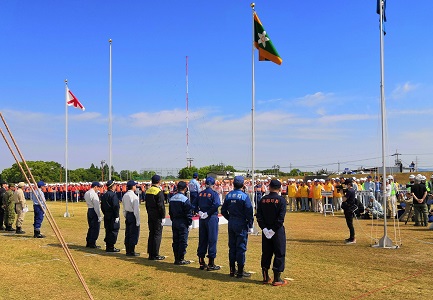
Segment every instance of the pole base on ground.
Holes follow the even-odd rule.
[[[397,249],[398,247],[398,246],[393,244],[392,240],[385,235],[377,242],[379,243],[372,246],[374,248],[380,248],[393,249]]]
[[[69,212],[65,212],[64,215],[65,218],[71,217],[70,216]]]

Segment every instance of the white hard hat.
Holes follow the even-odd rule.
[[[414,176],[413,174],[409,176],[409,179],[415,179],[415,174]],[[432,176],[433,178],[433,175]]]
[[[388,175],[387,178],[387,179],[392,180],[394,179],[392,175]]]

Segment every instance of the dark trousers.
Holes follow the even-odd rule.
[[[93,208],[88,208],[87,217],[89,229],[88,230],[86,240],[88,245],[93,245],[95,244],[97,239],[98,239],[100,228],[100,223],[98,219],[98,217]]]
[[[44,212],[40,205],[33,205],[34,211],[34,223],[33,225],[35,230],[39,230],[41,227],[44,217]]]
[[[353,221],[354,213],[350,211],[344,211],[344,213],[347,225],[349,229],[350,235],[349,239],[354,239],[355,237],[355,232],[353,224]]]
[[[108,219],[104,218],[105,235],[105,239],[104,240],[108,248],[109,247],[114,247],[117,241],[118,234],[120,227],[120,222],[116,223],[115,224],[115,219],[110,218]]]
[[[159,251],[162,237],[162,219],[153,219],[153,218],[148,220],[149,233],[148,242],[148,253],[150,257],[154,257],[159,255]]]
[[[243,222],[237,222],[229,221],[228,228],[228,234],[229,242],[228,240],[229,250],[229,260],[230,264],[234,264],[236,262],[240,265],[245,265],[245,253],[247,249],[248,233],[248,226]]]
[[[5,212],[3,208],[0,207],[0,227],[3,227],[4,219],[4,212]],[[0,200],[1,202],[1,198]]]
[[[197,210],[198,202],[197,204],[198,199],[198,195],[200,194],[196,191],[191,191],[190,194],[190,202],[192,206],[193,210],[196,214]]]
[[[172,219],[172,225],[173,241],[172,246],[175,259],[176,260],[180,260],[184,259],[184,258],[188,244],[188,236],[189,234],[187,221],[184,220],[186,219]]]
[[[218,231],[218,226],[219,220],[217,214],[210,216],[205,219],[200,219],[199,224],[199,241],[197,253],[197,257],[205,257],[206,253],[209,258],[216,258],[217,247]]]
[[[276,231],[274,235],[271,239],[267,239],[265,235],[262,232],[262,248],[261,267],[264,268],[269,269],[271,264],[272,256],[274,256],[273,265],[272,270],[278,272],[283,272],[285,268],[285,263],[286,241],[286,236],[284,226],[282,226]]]
[[[136,220],[135,216],[133,212],[127,212],[125,219],[125,239],[124,244],[127,245],[131,245],[133,246],[137,245],[139,237],[140,226],[136,226]]]

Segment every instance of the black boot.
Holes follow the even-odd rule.
[[[106,252],[111,252],[115,253],[120,252],[120,249],[115,248],[113,244],[106,244]]]
[[[280,278],[281,274],[281,273],[276,271],[274,271],[274,280],[272,284],[274,286],[283,286],[287,284],[287,281]]]
[[[230,262],[230,277],[234,277],[237,271],[236,270],[235,262]]]
[[[265,268],[262,268],[263,282],[263,284],[269,284],[273,281],[272,280],[269,275],[269,269]]]
[[[21,227],[17,227],[16,230],[16,234],[25,234],[25,231],[22,230]]]
[[[214,259],[215,258],[209,258],[209,262],[207,267],[207,271],[212,271],[221,269],[220,268],[220,266],[216,265],[215,266]]]
[[[44,238],[45,236],[41,234],[39,229],[35,229],[34,232],[34,238]]]
[[[202,270],[206,269],[208,267],[206,263],[205,264],[205,260],[204,257],[199,257],[199,265],[200,265],[199,269]]]
[[[6,231],[15,231],[15,229],[10,225],[8,226],[6,226]]]
[[[135,245],[129,245],[129,251],[130,249],[129,254],[127,251],[126,256],[140,256],[140,253],[136,253],[135,250]]]
[[[250,277],[252,273],[244,272],[244,265],[239,265],[238,263],[238,271],[236,277],[239,278],[246,277]]]

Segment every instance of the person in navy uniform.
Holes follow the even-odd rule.
[[[191,204],[189,200],[185,195],[187,189],[187,185],[185,181],[180,181],[177,185],[177,193],[172,196],[169,201],[169,213],[172,224],[173,241],[172,246],[175,258],[174,265],[183,265],[190,264],[190,260],[185,260],[184,257],[186,253],[186,249],[188,245],[188,237],[189,231],[192,226],[192,208]]]
[[[285,268],[286,237],[284,225],[284,220],[286,212],[286,200],[278,194],[281,190],[281,182],[276,179],[272,179],[269,185],[269,194],[264,196],[258,201],[257,214],[256,215],[259,227],[262,229],[262,249],[261,264],[264,284],[271,283],[271,279],[268,272],[272,258],[274,255],[273,266],[274,279],[272,283],[273,286],[283,286],[287,284],[286,280],[281,279],[281,274]]]
[[[140,253],[135,252],[135,248],[138,242],[140,230],[140,218],[139,197],[135,194],[137,182],[133,180],[129,180],[127,183],[127,191],[122,198],[123,212],[125,219],[125,238],[124,242],[126,250],[126,256],[139,256]]]
[[[115,191],[117,185],[112,179],[106,182],[107,192],[102,195],[101,200],[101,209],[104,215],[105,238],[104,240],[106,244],[106,252],[113,252],[115,253],[121,251],[115,247],[117,240],[118,234],[120,227],[120,222],[119,213],[120,207],[119,200]]]
[[[34,213],[34,238],[44,238],[45,236],[41,234],[40,230],[43,221],[46,208],[46,199],[42,190],[41,189],[42,186],[45,186],[45,184],[42,180],[37,183],[37,189],[33,191],[30,195],[30,199],[31,199],[33,203]]]
[[[188,183],[188,187],[190,194],[190,202],[192,205],[194,212],[196,212],[198,195],[200,191],[200,184],[198,181],[198,179],[199,177],[197,172],[196,171],[193,175],[193,179]]]
[[[245,253],[247,249],[248,234],[249,228],[252,228],[253,222],[253,209],[251,201],[248,195],[241,190],[244,185],[244,178],[241,176],[235,176],[233,182],[234,190],[228,193],[226,196],[223,204],[221,210],[222,215],[228,220],[228,232],[230,276],[239,278],[252,276],[250,273],[244,272],[245,258]],[[238,269],[236,270],[236,261]]]
[[[148,244],[148,248],[149,260],[164,260],[165,256],[159,255],[160,245],[161,243],[163,226],[165,222],[165,214],[166,216],[164,194],[159,185],[161,179],[159,175],[153,175],[151,181],[152,179],[152,184],[150,188],[146,191],[145,200],[145,204],[148,215],[148,223],[149,231]]]
[[[218,228],[219,219],[218,218],[218,209],[221,204],[219,196],[217,192],[212,189],[215,184],[215,179],[212,177],[207,177],[205,181],[206,188],[199,193],[197,204],[198,213],[200,217],[199,224],[199,242],[197,251],[197,255],[199,258],[200,269],[202,270],[206,269],[208,271],[219,270],[221,266],[215,265],[215,261],[217,250]],[[206,264],[204,259],[207,253],[209,260],[208,264]]]
[[[99,248],[101,247],[96,245],[96,240],[98,239],[100,230],[100,223],[102,219],[100,208],[99,198],[97,194],[98,189],[102,185],[96,181],[91,183],[91,188],[85,193],[84,198],[88,207],[87,216],[88,225],[89,227],[86,239],[87,242],[86,247],[91,248]]]
[[[5,218],[4,219],[5,211],[5,207],[3,207],[2,203],[3,195],[5,194],[7,185],[7,182],[6,182],[2,180],[0,182],[0,230],[5,230],[5,227],[3,226]]]

